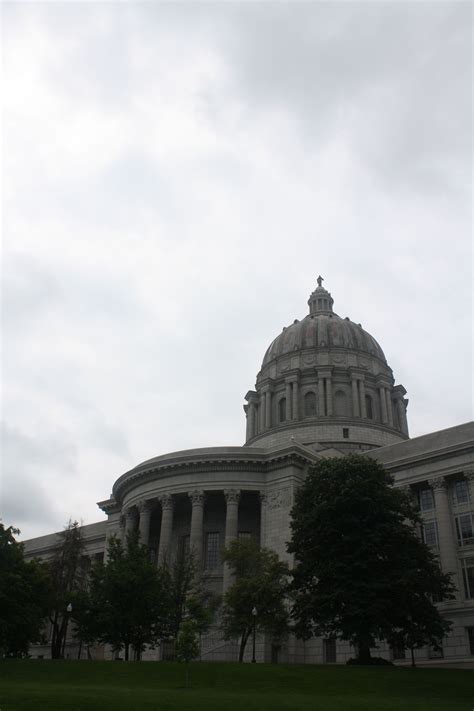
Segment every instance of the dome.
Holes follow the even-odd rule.
[[[408,436],[405,391],[402,385],[395,385],[392,371],[378,342],[358,324],[333,312],[333,297],[322,285],[323,278],[318,276],[318,285],[308,298],[309,312],[302,320],[296,319],[279,334],[267,349],[256,382],[256,389],[246,394],[247,429],[246,442],[252,446],[272,446],[296,440],[304,444],[332,447],[337,443],[337,449],[362,449],[389,444]]]
[[[386,359],[381,347],[373,337],[358,324],[354,323],[348,318],[342,318],[335,313],[321,313],[310,314],[300,321],[296,320],[293,324],[284,328],[282,333],[273,341],[267,350],[263,359],[262,368],[276,358],[296,351],[319,348],[339,348],[359,351],[377,357],[386,364]]]

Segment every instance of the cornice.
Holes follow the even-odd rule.
[[[236,453],[229,452],[227,457],[217,452],[215,458],[204,454],[180,458],[173,458],[154,464],[152,459],[148,465],[144,464],[122,475],[115,483],[113,487],[113,500],[118,504],[130,490],[141,484],[171,475],[178,476],[191,473],[196,474],[215,472],[240,472],[261,474],[291,465],[303,469],[310,463],[317,459],[317,454],[312,459],[304,448],[295,443],[279,450],[269,451],[256,451],[251,448],[237,448],[242,452]],[[109,502],[100,502],[107,506]]]
[[[314,426],[325,426],[330,425],[348,427],[359,427],[368,428],[397,435],[401,441],[408,440],[409,436],[397,429],[393,427],[367,419],[339,416],[326,416],[322,417],[305,418],[298,420],[292,420],[282,425],[273,426],[258,434],[246,441],[246,446],[265,438],[272,433],[294,430],[296,431],[303,427]],[[366,444],[376,448],[381,446],[365,440],[359,444]],[[385,446],[393,446],[398,443],[393,443]],[[358,444],[355,440],[350,440]]]
[[[426,464],[437,460],[441,460],[454,454],[462,455],[468,453],[474,454],[474,442],[470,441],[471,442],[459,443],[450,446],[446,446],[430,452],[425,451],[420,453],[411,455],[393,460],[390,462],[381,462],[387,471],[396,471],[399,469],[405,469],[413,465],[422,464]],[[376,450],[372,454],[376,459]]]

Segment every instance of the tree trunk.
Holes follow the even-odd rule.
[[[250,634],[250,630],[246,629],[242,635],[241,640],[239,652],[239,663],[242,663],[243,661],[244,654],[247,641]]]
[[[125,661],[129,661],[129,645],[127,642],[124,647],[124,651]]]
[[[371,658],[370,645],[367,641],[363,641],[358,643],[358,657],[362,664],[370,664]]]
[[[411,652],[411,666],[414,667],[415,667],[415,661],[414,652],[414,648],[412,647],[410,648]]]

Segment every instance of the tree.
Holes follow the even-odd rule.
[[[20,531],[11,526],[7,528],[0,522],[0,657],[4,654],[11,656],[22,656],[28,653],[29,643],[41,642],[43,625],[48,613],[49,589],[49,581],[44,564],[34,560],[28,562],[24,560],[23,546],[14,538]]]
[[[69,621],[68,605],[72,603],[75,595],[86,587],[89,567],[89,560],[84,554],[84,543],[82,538],[81,527],[77,521],[69,521],[68,526],[59,534],[59,540],[53,557],[48,564],[51,592],[49,618],[51,625],[51,655],[53,659],[61,658],[64,654],[64,649]]]
[[[178,635],[176,649],[178,661],[184,662],[186,666],[185,683],[185,688],[189,687],[189,663],[199,655],[199,645],[197,637],[198,630],[196,622],[190,619],[187,619],[183,621]]]
[[[415,528],[420,519],[408,495],[392,486],[393,480],[376,461],[366,456],[350,455],[345,457],[323,460],[314,466],[298,492],[292,514],[292,539],[287,549],[296,556],[293,587],[296,595],[293,611],[297,632],[303,639],[316,634],[334,635],[356,645],[361,663],[370,663],[370,649],[379,640],[409,639],[408,634],[417,625],[417,644],[441,638],[450,625],[443,621],[432,600],[442,601],[453,597],[453,587],[449,576],[443,574],[435,558],[426,545],[419,540]]]
[[[138,535],[134,533],[129,535],[125,546],[116,538],[110,538],[107,565],[100,563],[91,569],[88,604],[82,604],[79,622],[83,638],[87,640],[96,639],[103,643],[110,643],[116,651],[124,648],[125,660],[129,660],[130,648],[134,649],[137,660],[147,644],[154,647],[170,626],[170,599],[163,574],[150,561],[148,548],[139,544]]]
[[[172,567],[165,564],[161,567],[161,572],[168,597],[169,605],[169,618],[168,637],[178,639],[181,626],[184,620],[193,620],[196,630],[200,637],[211,626],[219,601],[217,596],[203,589],[202,581],[197,574],[195,562],[192,553],[183,553],[176,558]]]
[[[235,540],[223,552],[223,558],[233,572],[236,580],[224,596],[224,603],[222,623],[225,639],[240,637],[239,662],[242,662],[247,642],[256,624],[256,629],[271,635],[273,641],[278,642],[288,630],[288,617],[287,599],[289,572],[288,565],[280,560],[275,552],[262,548],[252,539]],[[258,613],[255,617],[251,614],[254,607]]]

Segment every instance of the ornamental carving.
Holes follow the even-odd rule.
[[[139,502],[137,506],[140,513],[140,515],[151,513],[152,507],[152,502],[147,500],[143,500]]]
[[[289,491],[288,487],[283,489],[279,489],[272,491],[267,494],[267,502],[268,508],[273,510],[281,508],[289,505]]]
[[[474,482],[474,468],[470,468],[472,469],[468,469],[463,472],[466,479],[467,480],[471,482]]]
[[[238,504],[240,497],[240,491],[238,490],[224,490],[224,494],[227,504],[231,503]]]
[[[163,511],[168,510],[172,510],[173,508],[174,502],[173,498],[171,494],[163,494],[163,495],[159,497],[159,499]]]
[[[193,506],[196,505],[203,505],[204,503],[204,491],[202,490],[195,490],[187,493],[191,501]]]
[[[437,478],[430,479],[428,483],[430,483],[429,484],[433,490],[446,490],[447,488],[447,483],[445,478],[443,477],[435,477]]]

